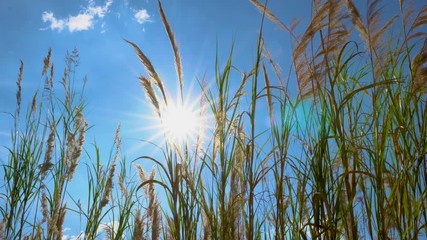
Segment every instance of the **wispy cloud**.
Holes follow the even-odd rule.
[[[150,20],[150,15],[148,13],[146,9],[142,9],[137,11],[136,12],[134,16],[136,20],[139,24],[143,24],[148,21]]]
[[[46,29],[56,30],[60,32],[67,26],[70,32],[79,31],[89,30],[93,27],[95,18],[103,18],[108,12],[110,7],[114,0],[107,0],[103,6],[97,6],[93,0],[88,0],[88,6],[83,9],[79,14],[68,16],[70,17],[60,19],[56,18],[52,12],[48,11],[43,12],[42,17],[43,22],[49,23],[49,27]]]
[[[95,6],[95,4],[93,0],[90,0],[89,2],[89,6],[87,9],[87,13],[94,16],[99,16],[97,17],[103,18],[108,11],[110,7],[113,2],[113,0],[107,0],[107,1],[104,6]]]
[[[64,20],[60,19],[56,19],[53,14],[52,12],[45,12],[47,11],[43,12],[42,17],[43,22],[48,22],[50,23],[50,27],[48,27],[52,30],[55,30],[62,31],[65,25],[66,24]]]

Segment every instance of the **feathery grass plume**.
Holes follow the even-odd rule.
[[[369,42],[369,36],[368,32],[365,27],[360,14],[353,1],[354,0],[345,0],[345,5],[349,12],[349,15],[354,25],[359,32],[361,39],[366,42]]]
[[[381,70],[384,66],[385,62],[382,51],[384,49],[383,44],[379,41],[386,31],[392,26],[394,22],[397,18],[397,16],[394,16],[387,21],[383,26],[379,26],[381,18],[383,7],[378,7],[380,0],[371,0],[368,5],[367,12],[367,19],[366,26],[363,22],[357,9],[352,0],[346,0],[346,6],[348,10],[354,25],[359,32],[362,39],[366,45],[366,49],[370,52],[371,64],[373,68],[373,74],[375,81],[380,75]]]
[[[15,120],[15,129],[18,129],[18,124],[19,120],[21,103],[22,87],[23,72],[24,68],[24,64],[22,60],[20,60],[20,65],[18,77],[16,84],[17,84],[16,100],[17,104]]]
[[[56,224],[57,234],[55,239],[58,240],[62,240],[63,238],[63,225],[65,220],[66,210],[66,202],[60,209]]]
[[[147,58],[137,45],[132,42],[125,40],[128,43],[132,46],[142,64],[143,64],[150,77],[150,81],[154,83],[159,89],[161,92],[165,104],[167,104],[167,98],[163,84],[163,83],[153,66],[149,59]]]
[[[142,215],[140,209],[138,209],[134,217],[134,225],[132,237],[132,240],[143,240],[144,238],[144,215]]]
[[[145,172],[140,164],[134,164],[134,166],[137,170],[139,178],[140,178],[140,182],[141,184],[145,182],[147,180]]]
[[[64,70],[63,76],[61,82],[61,83],[63,86],[65,93],[65,99],[64,104],[66,108],[68,108],[70,103],[71,98],[70,94],[70,90],[68,85],[69,73],[69,72],[66,67]]]
[[[40,164],[40,172],[42,176],[42,178],[43,180],[46,176],[47,175],[47,171],[51,169],[53,165],[51,161],[55,145],[56,127],[56,123],[54,120],[50,125],[50,130],[46,145],[46,149],[44,162],[41,166]]]
[[[42,76],[46,74],[50,66],[50,61],[51,57],[52,49],[50,48],[47,55],[44,59],[44,61],[43,59],[44,64],[42,72],[41,76],[42,74]]]
[[[404,28],[406,24],[410,24],[407,34],[408,34],[407,38],[407,42],[417,37],[426,38],[427,34],[425,30],[423,30],[423,26],[427,25],[427,4],[425,4],[416,16],[412,23],[412,25],[410,19],[412,15],[413,11],[411,6],[405,8],[405,11],[403,16]]]
[[[75,137],[77,133],[78,132],[71,132],[69,129],[68,132],[66,144],[66,151],[65,158],[62,159],[64,165],[68,167],[66,168],[69,169],[72,163],[72,159],[73,155],[76,145],[76,141]]]
[[[113,240],[114,238],[114,223],[112,225],[104,224],[102,225],[102,229],[103,229],[106,235],[106,239],[109,240]]]
[[[148,185],[148,201],[149,203],[147,213],[148,217],[151,221],[151,239],[155,240],[159,239],[160,234],[161,222],[161,218],[160,207],[159,203],[155,189],[154,182],[150,182]],[[153,165],[153,169],[151,173],[148,178],[148,180],[154,180],[156,175],[155,165],[154,167]]]
[[[79,159],[82,153],[85,140],[86,129],[88,125],[83,116],[82,110],[78,110],[74,124],[75,124],[75,130],[79,132],[79,136],[73,147],[71,157],[68,174],[68,180],[71,180],[77,167]],[[71,135],[69,136],[73,135],[74,138],[74,134],[69,134]]]
[[[202,212],[202,238],[200,238],[204,240],[208,240],[212,239],[211,225],[209,217],[208,218],[204,209]]]
[[[231,167],[230,179],[230,196],[228,206],[230,210],[230,218],[233,230],[232,236],[237,239],[242,239],[243,225],[243,221],[242,219],[245,200],[244,199],[244,189],[243,185],[246,185],[241,179],[243,175],[243,170],[245,157],[241,146],[237,146],[234,154],[233,167]],[[239,141],[244,142],[245,137],[242,127],[236,127],[236,134]]]
[[[0,221],[0,239],[4,239],[5,236],[4,231],[5,223],[5,219],[2,219],[2,221]]]
[[[172,47],[174,54],[175,61],[175,66],[177,73],[179,82],[181,99],[182,98],[183,100],[183,84],[184,86],[183,77],[183,73],[181,59],[177,43],[176,42],[175,37],[165,14],[160,0],[158,0],[158,4],[159,10],[162,20],[164,26],[168,35],[170,43]]]
[[[49,85],[50,89],[53,90],[53,86],[54,70],[54,65],[52,62],[50,70]]]
[[[323,37],[323,32],[320,32],[321,38],[323,42],[321,49],[318,54],[324,57],[326,64],[334,59],[336,59],[341,51],[343,46],[347,43],[350,32],[347,28],[346,25],[348,17],[348,14],[342,10],[341,5],[341,0],[331,0],[326,3],[328,7],[327,28],[327,35]],[[329,66],[325,68],[330,68]]]
[[[111,197],[112,190],[114,186],[113,183],[113,179],[115,171],[116,165],[116,161],[113,161],[113,163],[109,170],[109,174],[106,182],[105,187],[103,194],[103,196],[100,203],[100,207],[101,209],[107,205]]]
[[[297,44],[292,55],[292,57],[298,84],[300,98],[304,98],[317,95],[316,90],[323,82],[321,75],[324,75],[324,71],[321,67],[323,66],[317,63],[313,60],[308,60],[308,55],[306,49],[308,45],[313,39],[316,33],[317,33],[328,25],[325,22],[329,12],[329,4],[323,4],[317,9],[316,9],[313,17],[309,25],[303,35],[301,39]]]
[[[36,91],[36,92],[33,96],[31,107],[31,110],[32,114],[35,114],[37,110],[37,99],[38,91]]]
[[[119,175],[117,175],[118,182],[120,190],[124,198],[128,198],[129,196],[128,190],[127,189],[125,185],[121,176]]]
[[[282,72],[280,65],[276,64],[276,63],[273,59],[268,49],[264,44],[263,49],[263,57],[265,57],[269,62],[272,67],[276,77],[278,80],[281,86],[283,87],[285,86],[285,82],[282,78],[281,76]]]
[[[149,80],[142,76],[140,76],[139,79],[142,86],[145,92],[147,98],[149,99],[154,110],[159,117],[161,117],[160,108],[159,104],[158,99],[154,90],[151,84],[150,80]]]
[[[268,9],[266,5],[264,5],[257,0],[251,0],[251,2],[254,6],[258,8],[258,10],[273,22],[275,23],[281,28],[285,30],[294,38],[292,27],[289,27],[287,26],[277,17]]]
[[[43,218],[42,219],[42,223],[47,222],[49,219],[49,214],[48,201],[46,191],[44,186],[42,186],[42,190],[41,205],[42,210],[41,208]]]
[[[309,43],[313,38],[316,33],[327,26],[327,23],[324,22],[325,18],[327,18],[329,11],[329,4],[324,4],[319,7],[319,9],[315,9],[315,13],[310,22],[309,25],[305,31],[295,49],[293,54],[295,59],[296,58],[300,56],[301,56],[306,52],[306,48]]]
[[[161,224],[161,217],[160,204],[157,198],[157,196],[154,196],[155,198],[153,206],[153,210],[151,218],[152,220],[152,232],[151,239],[154,240],[158,240],[160,236]]]
[[[121,127],[120,124],[116,130],[115,139],[114,141],[116,146],[116,150],[112,165],[109,170],[109,174],[106,182],[104,191],[100,206],[101,209],[108,204],[109,201],[111,197],[112,190],[114,186],[113,183],[113,179],[115,172],[116,165],[118,160],[120,151],[121,144],[120,131]]]
[[[42,89],[46,90],[43,92],[43,98],[49,99],[51,96],[53,92],[53,88],[54,70],[54,64],[52,63],[51,62],[50,71],[49,77],[46,77],[45,79],[44,88]]]

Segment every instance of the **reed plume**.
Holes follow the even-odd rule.
[[[166,31],[169,38],[169,41],[172,47],[174,55],[175,62],[175,66],[179,82],[180,92],[181,99],[182,97],[183,99],[183,84],[184,86],[183,77],[183,73],[181,59],[178,47],[176,40],[170,25],[168,21],[160,0],[158,0],[158,4],[159,10],[162,20],[164,26]]]

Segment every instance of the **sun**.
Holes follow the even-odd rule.
[[[172,142],[176,144],[181,143],[187,143],[193,141],[197,138],[201,124],[200,115],[197,111],[190,106],[181,103],[177,104],[172,102],[173,103],[168,103],[168,105],[164,107],[161,113],[161,127],[167,139]]]

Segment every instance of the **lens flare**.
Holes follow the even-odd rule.
[[[194,141],[197,136],[198,132],[200,128],[200,119],[199,114],[195,110],[188,106],[181,104],[169,103],[163,110],[161,116],[162,120],[162,128],[167,139],[175,143],[181,143],[185,142]]]

